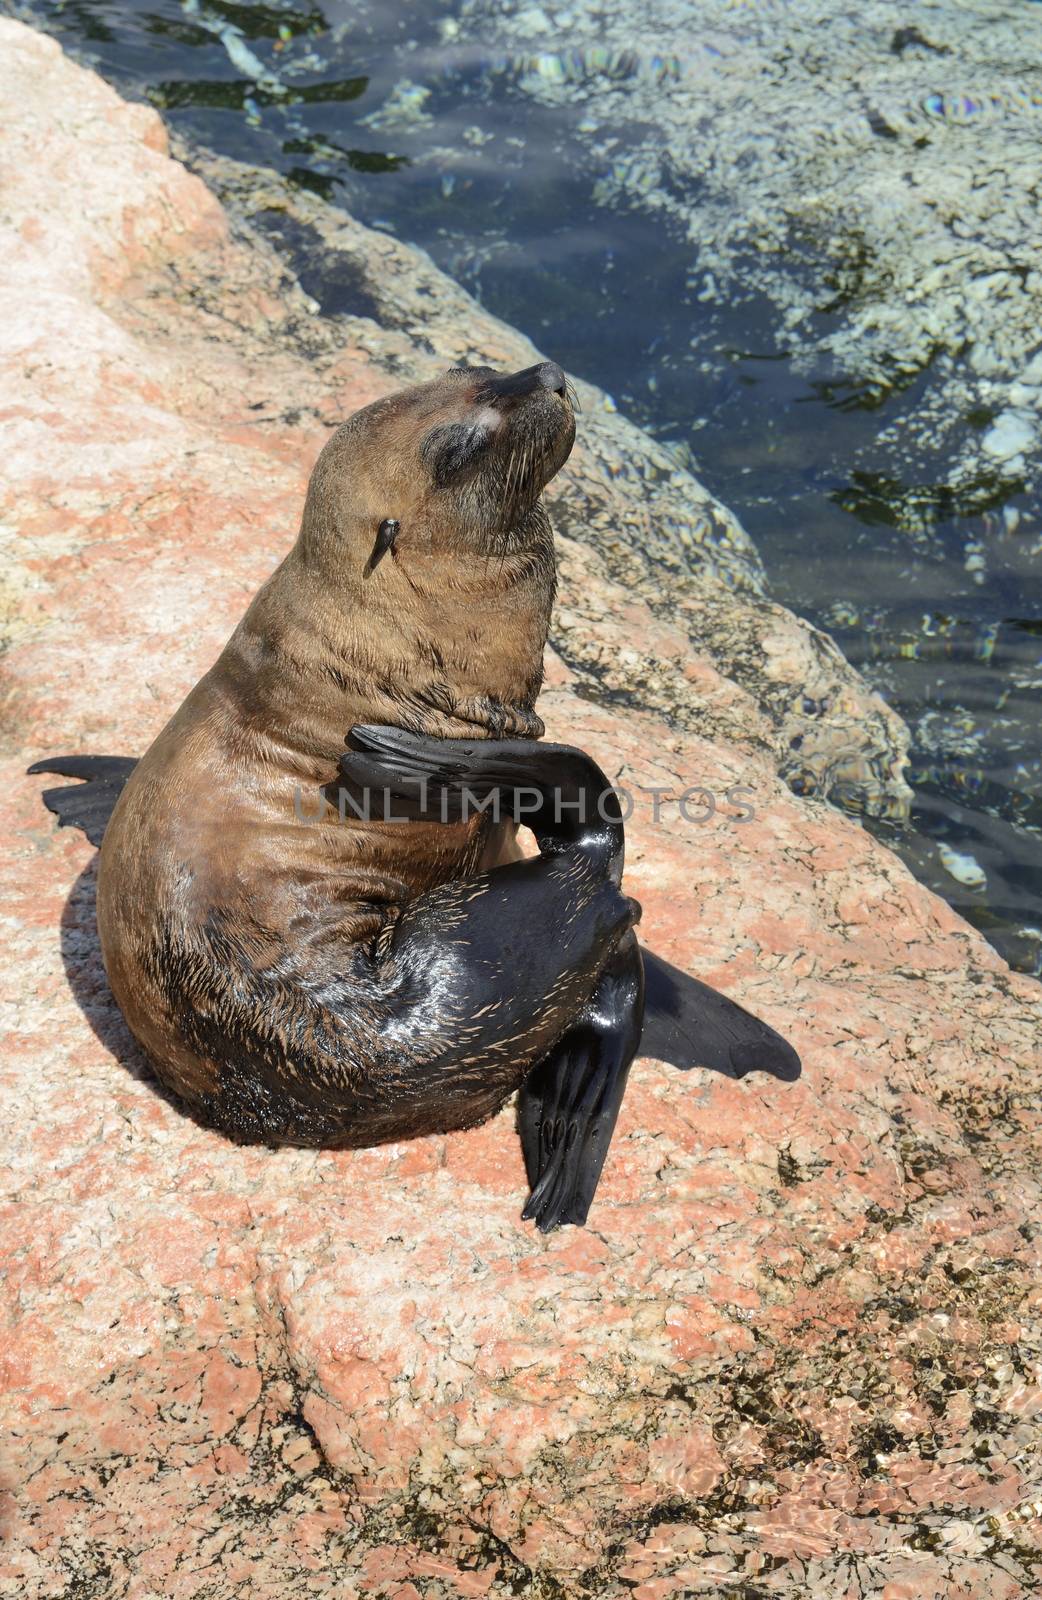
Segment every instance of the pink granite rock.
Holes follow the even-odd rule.
[[[1039,1196],[1039,993],[854,823],[785,789],[750,695],[642,613],[639,649],[675,666],[707,708],[711,740],[648,712],[613,710],[553,657],[545,706],[551,734],[587,745],[615,779],[638,792],[627,871],[650,944],[779,1025],[802,1050],[806,1074],[794,1087],[637,1063],[590,1226],[541,1238],[519,1221],[523,1171],[510,1112],[468,1134],[340,1154],[235,1148],[192,1122],[158,1091],[107,995],[93,928],[94,851],[79,834],[55,831],[24,765],[55,750],[139,752],[218,649],[253,590],[293,539],[308,469],[330,422],[396,383],[374,353],[340,347],[270,256],[236,238],[207,189],[164,154],[163,128],[20,25],[4,20],[2,173],[3,661],[4,1096],[3,1593],[133,1600],[571,1596],[787,1595],[1008,1600],[1037,1593],[1042,1551],[1042,1293]],[[622,649],[632,600],[570,544],[585,607]],[[646,791],[751,789],[752,821],[725,803],[702,825]]]

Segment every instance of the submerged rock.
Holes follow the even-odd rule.
[[[1000,414],[984,436],[982,442],[983,449],[990,455],[1001,461],[1008,462],[1020,456],[1038,442],[1038,424],[1032,416],[1022,411],[1011,410]]]
[[[965,887],[976,890],[985,888],[987,881],[986,874],[977,861],[970,853],[957,851],[942,841],[937,844],[938,854],[946,872],[957,882]]]
[[[42,1600],[298,1600],[332,1593],[367,1600],[582,1597],[651,1600],[682,1594],[1026,1597],[1037,1589],[1040,1318],[1039,994],[861,828],[781,782],[772,692],[790,696],[819,653],[852,695],[842,715],[858,719],[857,678],[830,663],[828,642],[758,596],[753,580],[729,589],[757,630],[731,677],[689,643],[688,625],[712,633],[725,603],[674,550],[646,567],[674,574],[695,620],[670,625],[654,610],[637,538],[662,487],[639,435],[591,428],[557,504],[585,508],[563,549],[562,656],[550,651],[545,709],[551,735],[586,745],[639,800],[629,831],[628,877],[655,948],[753,1007],[797,1042],[806,1073],[790,1088],[637,1062],[590,1228],[541,1238],[518,1221],[524,1174],[510,1113],[471,1133],[342,1154],[233,1147],[188,1119],[159,1092],[108,997],[93,928],[94,851],[79,834],[55,832],[24,766],[49,751],[141,751],[219,648],[254,590],[294,539],[310,462],[336,420],[462,347],[510,362],[524,346],[461,298],[437,310],[444,283],[411,253],[344,220],[344,291],[388,296],[397,277],[417,322],[390,329],[366,311],[326,319],[266,245],[237,236],[211,191],[167,156],[163,125],[19,24],[1,20],[0,384],[4,433],[3,892],[3,1384],[5,1537],[0,1588]],[[706,505],[706,561],[752,563],[740,535]],[[686,819],[675,797],[697,785],[720,797],[744,787],[751,818],[723,801],[704,825]],[[423,284],[430,287],[429,352],[415,351]],[[599,510],[606,553],[586,535]],[[692,506],[690,479],[668,504]],[[628,464],[619,494],[608,461]]]

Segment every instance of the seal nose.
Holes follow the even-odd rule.
[[[548,361],[537,364],[513,374],[492,375],[482,387],[482,396],[493,400],[510,398],[519,399],[542,390],[550,390],[564,398],[567,392],[565,374],[558,364]]]
[[[566,394],[566,378],[564,372],[557,363],[548,360],[535,369],[538,386],[555,392],[564,398]]]

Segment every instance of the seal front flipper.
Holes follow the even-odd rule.
[[[603,970],[594,993],[574,1023],[547,1058],[531,1072],[521,1088],[518,1101],[518,1125],[531,1193],[522,1215],[546,1233],[564,1224],[585,1225],[620,1109],[631,1064],[640,1042],[644,999],[644,982],[640,948],[632,931],[622,939]]]
[[[544,854],[576,846],[617,886],[621,885],[624,857],[624,830],[616,793],[603,772],[587,754],[575,747],[525,739],[458,740],[434,738],[383,725],[357,725],[347,735],[348,752],[339,760],[341,778],[354,792],[387,790],[411,816],[441,822],[460,820],[495,800],[494,821],[506,816],[531,828]]]
[[[668,1062],[684,1071],[700,1066],[737,1079],[752,1071],[765,1071],[784,1081],[795,1081],[801,1074],[801,1061],[795,1050],[777,1032],[725,996],[645,949],[643,953],[646,990],[644,1026],[638,1053]]]
[[[49,774],[86,780],[78,784],[45,790],[42,795],[44,803],[58,818],[59,826],[74,826],[80,828],[94,845],[100,847],[111,814],[130,775],[137,764],[136,759],[117,756],[65,756],[44,759],[27,768],[27,775]]]

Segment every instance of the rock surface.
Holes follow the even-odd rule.
[[[345,1154],[239,1149],[198,1127],[161,1096],[107,996],[93,925],[93,850],[80,835],[53,831],[26,760],[64,750],[140,752],[207,663],[294,534],[307,472],[328,424],[419,370],[411,332],[355,339],[315,314],[266,249],[235,236],[213,194],[166,155],[163,127],[17,23],[3,22],[2,370],[7,561],[3,575],[4,1183],[4,1594],[131,1600],[558,1596],[799,1595],[915,1600],[1032,1595],[1042,1561],[1042,1227],[1039,1222],[1039,994],[860,828],[781,781],[777,729],[756,682],[735,682],[586,543],[564,541],[565,592],[544,707],[551,734],[587,745],[619,783],[674,798],[637,793],[628,874],[650,944],[764,1014],[801,1048],[806,1075],[793,1087],[637,1063],[590,1227],[540,1239],[518,1220],[524,1180],[510,1112],[469,1134]],[[759,600],[748,587],[781,684],[803,671],[790,618]],[[626,687],[627,651],[662,664],[660,709],[603,702]],[[560,491],[615,503],[590,447]],[[694,785],[717,796],[717,815],[701,825],[684,818],[674,797]],[[751,789],[752,821],[723,797],[737,784]]]

